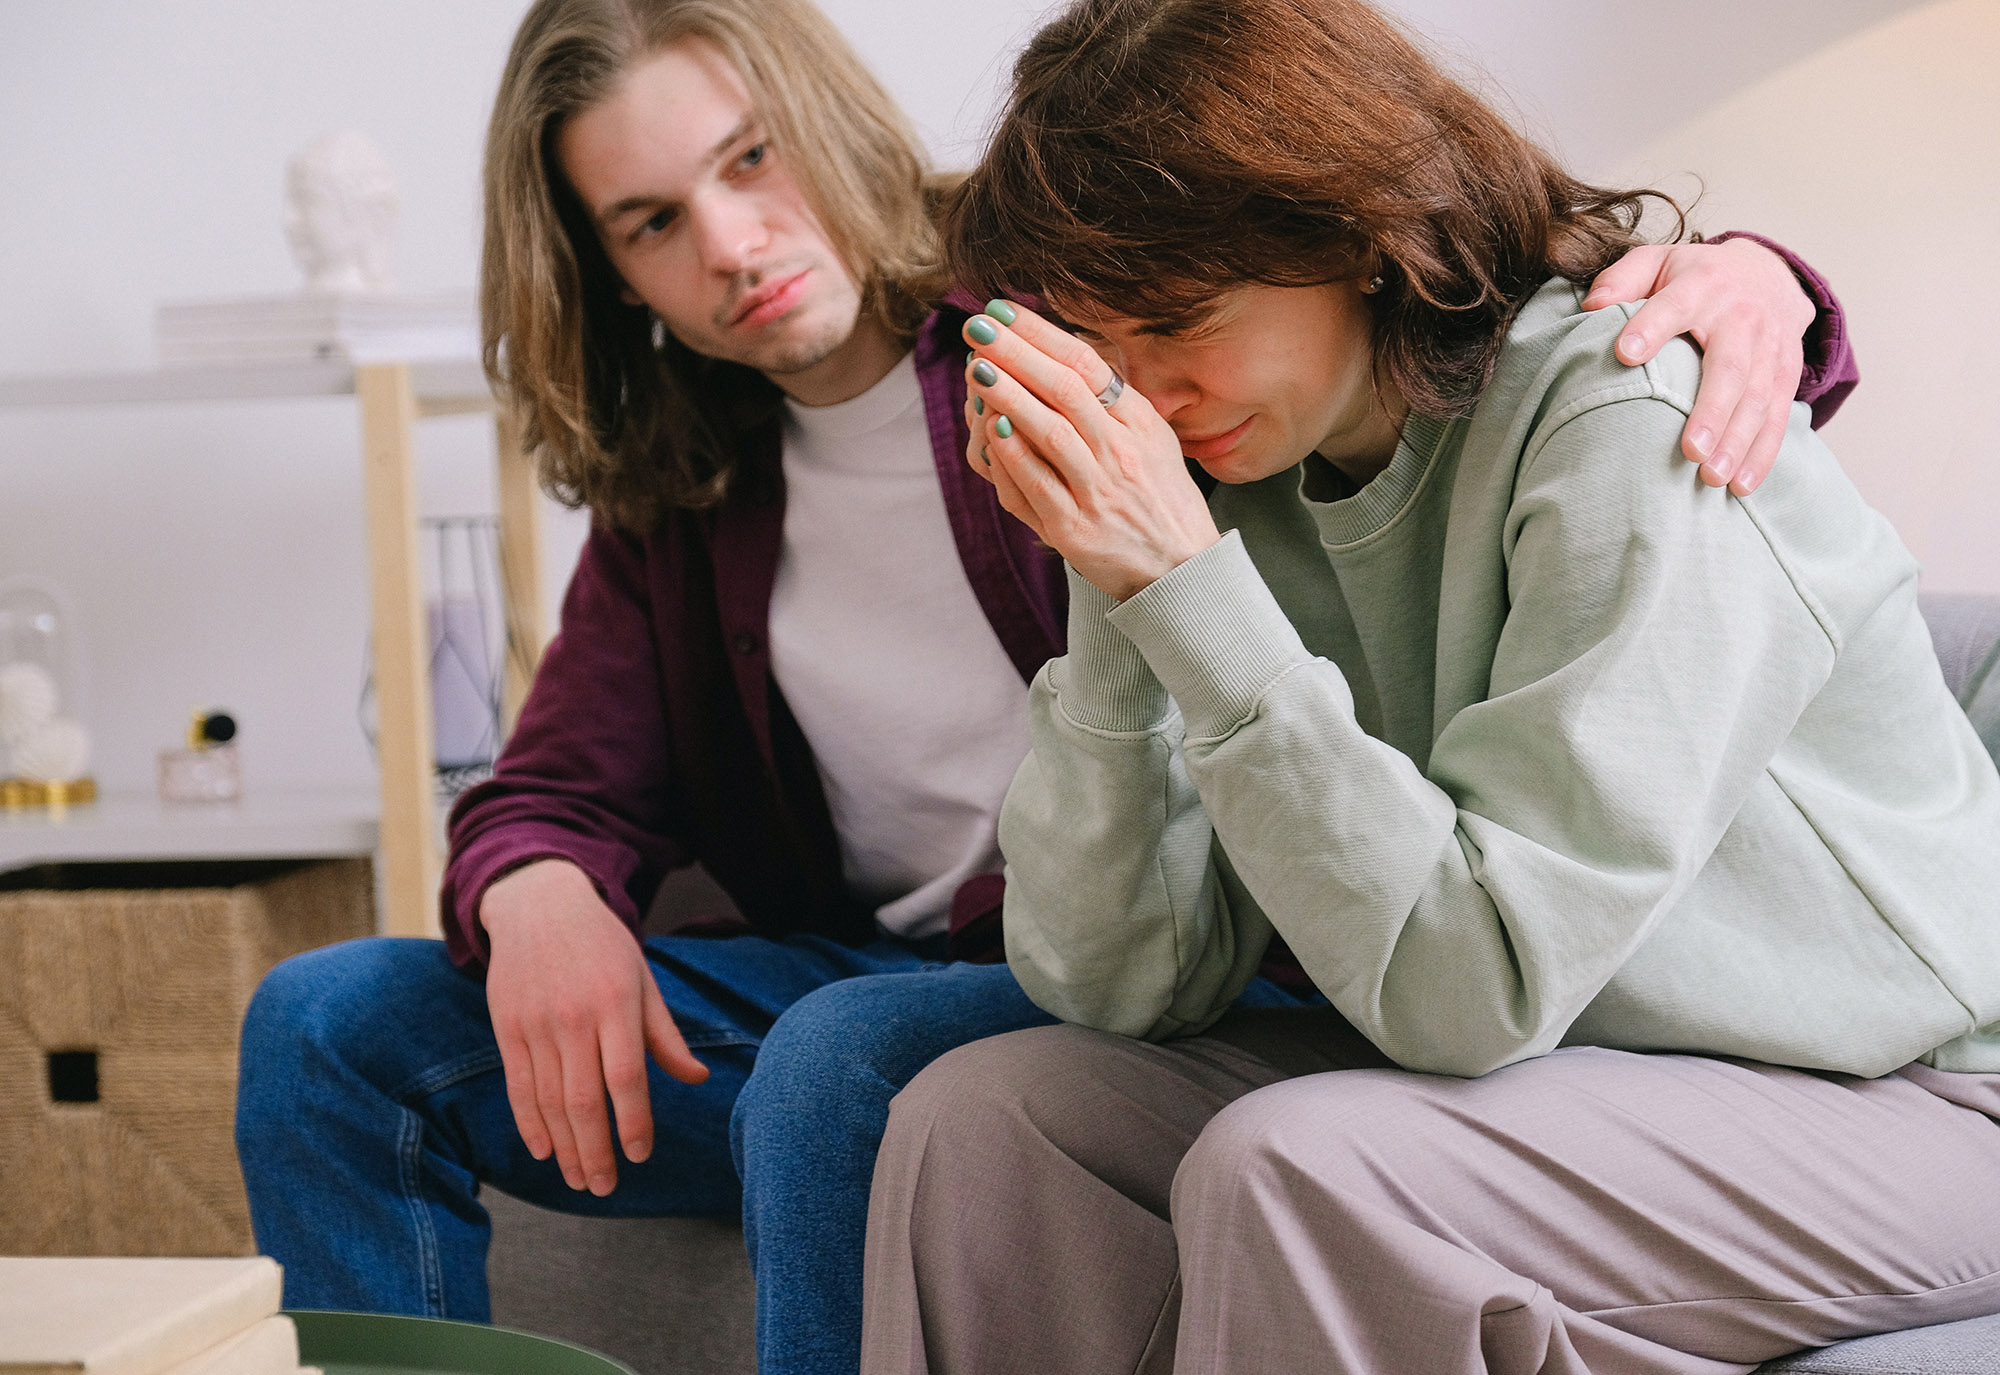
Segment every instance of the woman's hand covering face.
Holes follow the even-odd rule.
[[[1735,239],[1716,244],[1637,247],[1598,276],[1583,304],[1593,309],[1624,301],[1647,300],[1621,334],[1616,350],[1620,361],[1636,366],[1652,359],[1666,342],[1681,334],[1690,334],[1705,352],[1699,391],[1683,435],[1682,452],[1700,466],[1701,481],[1743,495],[1755,489],[1769,471],[1781,445],[1803,365],[1803,337],[1817,310],[1781,256],[1749,240]]]
[[[1142,394],[1129,387],[1108,407],[1097,398],[1111,383],[1113,370],[1086,345],[1025,307],[997,301],[966,324],[965,337],[975,350],[968,365],[968,463],[995,485],[1002,507],[1020,519],[1090,582],[1114,598],[1126,599],[1220,539],[1204,498],[1188,473],[1175,433]]]

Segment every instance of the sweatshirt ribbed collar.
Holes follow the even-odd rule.
[[[1300,498],[1311,511],[1319,527],[1322,541],[1329,549],[1352,545],[1370,538],[1390,526],[1416,497],[1443,446],[1443,442],[1457,421],[1412,415],[1406,421],[1390,465],[1351,496],[1332,502],[1315,501],[1305,495],[1302,472]]]

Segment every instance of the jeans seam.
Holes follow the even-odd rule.
[[[690,1048],[716,1048],[728,1046],[739,1046],[761,1047],[761,1039],[738,1032],[725,1031],[704,1033],[683,1033],[684,1043]]]
[[[458,1060],[427,1068],[392,1092],[390,1096],[401,1103],[413,1097],[425,1097],[466,1080],[502,1067],[502,1058],[496,1049],[476,1051]]]
[[[421,1283],[427,1315],[445,1317],[441,1255],[428,1209],[422,1197],[421,1176],[422,1118],[406,1106],[400,1109],[403,1119],[398,1152],[405,1204],[411,1215],[417,1245]]]

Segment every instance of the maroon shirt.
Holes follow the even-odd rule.
[[[772,935],[809,931],[854,944],[876,937],[872,910],[846,891],[838,843],[808,744],[779,692],[769,666],[768,612],[782,544],[782,481],[768,502],[735,501],[703,512],[675,511],[644,538],[594,525],[565,597],[561,623],[493,776],[461,797],[450,818],[451,853],[442,891],[445,935],[455,961],[483,965],[489,951],[476,912],[489,883],[537,858],[566,858],[590,876],[610,907],[636,932],[656,887],[671,870],[699,861],[730,896],[750,929]],[[1066,585],[1060,559],[999,506],[993,487],[967,468],[963,323],[976,303],[957,296],[926,321],[913,347],[937,471],[960,560],[982,610],[1026,685],[1046,660],[1065,651]],[[1823,278],[1781,248],[1819,305],[1799,394],[1823,424],[1858,380],[1841,310]],[[1001,880],[997,873],[969,879],[953,904],[954,951],[972,957],[997,958]],[[781,430],[776,418],[742,438],[747,463],[780,474]]]

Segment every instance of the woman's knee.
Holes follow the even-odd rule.
[[[1098,1035],[1069,1025],[1025,1029],[979,1040],[948,1052],[912,1079],[891,1104],[892,1122],[922,1123],[927,1129],[961,1121],[973,1134],[994,1119],[1049,1116],[1057,1101],[1074,1095],[1073,1075],[1064,1069],[1075,1066],[1077,1042]]]
[[[1021,1030],[975,1042],[945,1055],[913,1080],[892,1102],[886,1149],[920,1150],[933,1170],[964,1170],[975,1176],[1014,1175],[1039,1169],[1057,1157],[1108,1179],[1158,1174],[1151,1188],[1137,1188],[1162,1207],[1171,1167],[1155,1172],[1144,1167],[1149,1151],[1136,1152],[1130,1116],[1106,1106],[1143,1098],[1157,1069],[1149,1045],[1085,1028],[1065,1025]]]
[[[1176,1218],[1234,1203],[1249,1192],[1286,1192],[1309,1177],[1316,1196],[1328,1199],[1360,1189],[1364,1193],[1383,1185],[1396,1168],[1420,1159],[1435,1124],[1435,1102],[1417,1086],[1418,1076],[1356,1069],[1307,1076],[1262,1087],[1226,1106],[1209,1122],[1183,1159],[1173,1184],[1173,1211]]]

